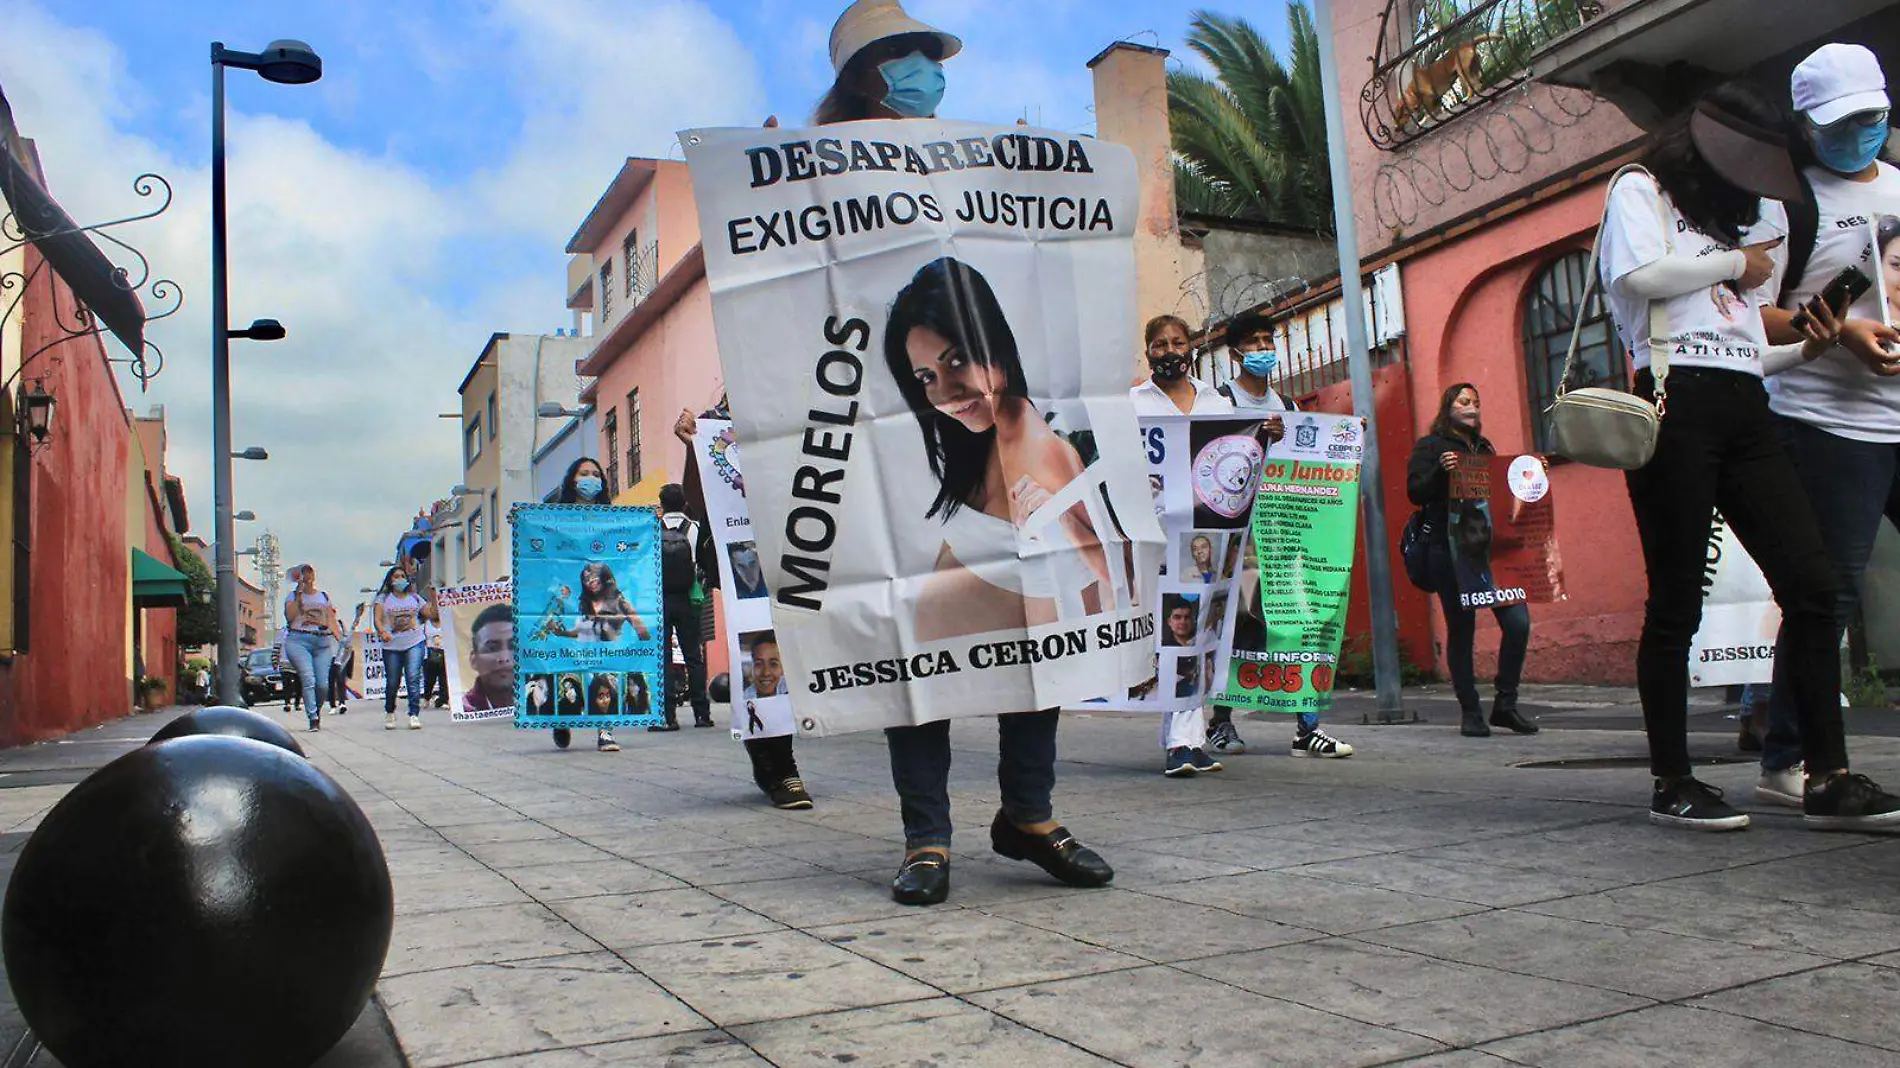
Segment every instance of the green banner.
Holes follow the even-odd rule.
[[[1286,417],[1286,436],[1270,453],[1251,518],[1257,563],[1257,586],[1245,605],[1254,625],[1237,625],[1225,687],[1216,702],[1238,708],[1294,714],[1323,714],[1330,708],[1345,625],[1356,546],[1360,467],[1364,438],[1363,423],[1355,417],[1300,412]]]

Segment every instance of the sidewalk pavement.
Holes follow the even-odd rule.
[[[381,834],[397,889],[397,923],[378,998],[412,1067],[564,1068],[601,1065],[1022,1067],[1414,1064],[1431,1068],[1900,1063],[1900,839],[1807,832],[1794,812],[1755,806],[1748,762],[1698,770],[1757,816],[1747,833],[1704,836],[1650,827],[1640,724],[1623,692],[1549,688],[1525,695],[1547,729],[1536,737],[1460,738],[1440,694],[1408,695],[1436,723],[1361,727],[1365,698],[1348,698],[1331,726],[1359,752],[1347,761],[1292,759],[1284,719],[1240,723],[1254,750],[1199,780],[1163,779],[1153,718],[1107,714],[1064,716],[1057,815],[1118,868],[1113,888],[1077,892],[990,853],[984,832],[996,806],[994,727],[986,719],[956,724],[952,793],[959,830],[949,905],[906,910],[887,896],[902,844],[882,739],[877,733],[799,742],[799,762],[818,807],[785,814],[763,804],[740,747],[722,730],[621,734],[622,754],[597,754],[580,731],[570,752],[504,724],[454,726],[428,712],[426,730],[388,732],[367,703],[304,739],[313,759],[354,794]],[[67,786],[32,778],[59,749],[39,746],[0,755],[0,823],[5,859]],[[1857,768],[1900,786],[1900,744],[1892,713],[1853,713]],[[1701,704],[1692,745],[1698,757],[1733,757],[1733,723]],[[101,763],[163,724],[152,715],[88,738]],[[1534,769],[1522,761],[1628,758],[1634,766]],[[325,1067],[382,1064],[339,1049]]]

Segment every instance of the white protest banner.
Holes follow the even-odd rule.
[[[1121,692],[1152,674],[1153,582],[1162,545],[1125,378],[1126,354],[1137,351],[1132,238],[1140,218],[1134,159],[1124,146],[1032,129],[919,120],[864,122],[812,130],[703,130],[682,134],[700,216],[718,338],[775,632],[803,732],[826,733],[1061,706]]]
[[[351,688],[363,699],[375,699],[384,697],[386,692],[385,666],[380,638],[371,630],[365,630],[353,635],[356,645],[356,654],[352,674]]]
[[[436,602],[441,614],[441,626],[451,722],[468,722],[514,718],[514,671],[516,647],[511,582],[498,582],[437,589]]]
[[[1155,609],[1154,676],[1118,695],[1091,704],[1117,710],[1197,714],[1226,673],[1237,615],[1240,566],[1250,516],[1266,452],[1256,435],[1261,420],[1226,416],[1180,416],[1141,416],[1141,438],[1149,466],[1149,488],[1167,540]]]
[[[1762,571],[1743,548],[1719,512],[1714,517],[1703,575],[1703,610],[1701,623],[1690,649],[1689,666],[1691,687],[1709,687],[1771,682],[1773,673],[1774,651],[1781,616]]]
[[[696,425],[695,455],[706,506],[706,516],[717,552],[733,694],[731,730],[734,737],[746,740],[795,734],[795,717],[772,623],[770,598],[746,503],[744,481],[733,431],[729,420],[699,419]]]

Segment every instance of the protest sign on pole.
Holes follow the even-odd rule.
[[[515,620],[510,581],[441,588],[437,594],[451,722],[471,722],[515,717]]]
[[[1547,603],[1564,600],[1561,562],[1555,537],[1554,506],[1546,461],[1535,455],[1508,456],[1464,454],[1449,475],[1448,524],[1446,534],[1462,606],[1473,609],[1527,603]]]
[[[1360,467],[1365,438],[1362,420],[1350,416],[1286,412],[1286,436],[1267,462],[1251,517],[1259,574],[1258,603],[1262,621],[1257,648],[1234,644],[1224,689],[1215,701],[1244,710],[1323,714],[1331,705],[1344,631],[1356,545]]]
[[[1152,510],[1122,355],[1138,352],[1132,240],[1140,219],[1134,156],[1122,145],[1031,129],[917,120],[865,122],[813,130],[700,130],[681,135],[694,184],[719,343],[773,623],[801,731],[828,733],[1060,706],[1122,691],[1152,674],[1153,581],[1163,540]]]
[[[386,683],[381,642],[374,630],[367,628],[353,635],[356,645],[350,688],[363,699],[378,699],[385,696]]]
[[[729,662],[732,666],[731,732],[736,737],[746,740],[795,734],[795,719],[772,621],[769,594],[745,498],[745,485],[732,426],[729,420],[699,419],[696,425],[695,455],[706,505],[706,515],[717,551]]]
[[[1775,644],[1782,617],[1763,573],[1744,549],[1719,511],[1714,516],[1703,573],[1703,607],[1701,623],[1691,645],[1689,660],[1690,685],[1698,688],[1772,682]]]
[[[1116,710],[1197,714],[1226,672],[1238,606],[1236,595],[1247,528],[1266,452],[1257,436],[1260,419],[1184,415],[1140,417],[1141,439],[1149,466],[1149,486],[1166,540],[1155,608],[1154,675],[1124,692],[1089,704]]]
[[[663,723],[663,639],[658,512],[653,508],[558,505],[517,506],[512,513],[514,618],[519,646],[515,688],[515,724],[522,729],[647,726]]]

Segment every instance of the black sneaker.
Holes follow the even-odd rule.
[[[1811,780],[1806,790],[1803,805],[1805,823],[1817,829],[1900,829],[1900,798],[1886,792],[1866,775],[1840,773],[1818,784]]]
[[[788,777],[781,780],[768,791],[771,802],[777,808],[787,810],[802,810],[814,808],[812,799],[803,784],[802,779],[795,777]]]
[[[1200,772],[1192,760],[1189,747],[1175,747],[1166,752],[1163,775],[1170,777],[1192,777]]]
[[[1204,749],[1194,748],[1189,751],[1189,760],[1197,773],[1210,773],[1222,771],[1223,765],[1209,756]]]
[[[1649,819],[1654,823],[1687,829],[1707,831],[1741,830],[1749,827],[1750,817],[1734,809],[1724,801],[1722,791],[1689,777],[1669,782],[1658,779],[1653,796]]]

